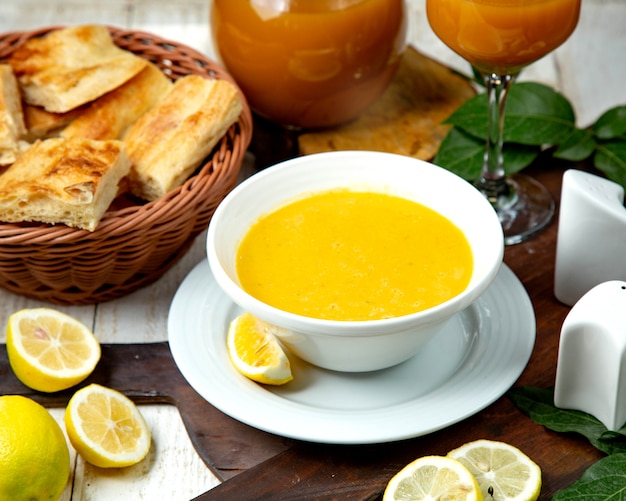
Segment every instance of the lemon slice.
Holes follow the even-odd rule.
[[[65,414],[65,425],[70,442],[76,450],[88,463],[102,468],[123,467],[138,463],[147,455],[151,444],[151,432],[137,406],[123,394],[115,390],[96,384],[92,384],[81,389],[74,394],[68,403]]]
[[[263,384],[280,385],[288,382],[293,379],[289,361],[283,349],[274,334],[279,328],[265,322],[249,313],[245,312],[234,319],[230,324],[227,336],[227,347],[230,360],[239,372],[250,379]]]
[[[74,386],[86,378],[93,371],[101,356],[101,349],[98,341],[89,328],[71,316],[49,308],[21,309],[10,316],[7,325],[6,344],[10,364],[17,378],[28,387],[43,392],[55,392]]]
[[[414,461],[406,466],[389,481],[383,496],[383,501],[415,501],[424,500],[433,501],[437,500],[462,501],[482,501],[483,499],[480,489],[475,479],[465,466],[453,458],[437,456],[425,456]]]
[[[501,501],[533,501],[538,498],[542,484],[540,467],[514,446],[501,442],[485,440],[478,440],[466,444],[452,451],[447,455],[461,461],[476,478],[484,497],[488,499],[492,498]]]

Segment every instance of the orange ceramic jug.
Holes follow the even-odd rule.
[[[221,62],[238,83],[256,113],[278,124],[302,128],[321,128],[336,125],[353,119],[378,98],[393,77],[405,46],[406,30],[405,4],[403,0],[214,0],[211,12],[212,34]]]

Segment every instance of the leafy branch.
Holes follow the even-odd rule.
[[[579,411],[557,408],[554,404],[554,389],[527,387],[517,387],[509,390],[508,395],[518,408],[535,422],[557,432],[566,433],[577,433],[587,438],[591,444],[601,451],[607,454],[626,453],[626,427],[614,432],[607,429],[598,419],[587,413]]]
[[[604,500],[614,500],[623,499],[626,495],[626,453],[620,453],[611,455],[598,461],[587,470],[583,474],[580,479],[566,489],[557,493],[552,499],[554,501],[566,501],[586,499],[591,499],[599,501]]]
[[[503,153],[505,170],[508,174],[517,172],[527,167],[542,153],[547,153],[558,159],[575,162],[588,160],[611,180],[626,187],[626,105],[613,108],[604,113],[591,127],[583,129],[577,127],[575,113],[571,104],[562,94],[545,85],[532,82],[512,83],[507,100],[505,116]],[[453,126],[442,142],[433,162],[469,180],[478,179],[482,168],[487,130],[487,98],[484,92],[464,102],[444,123]]]
[[[568,501],[586,499],[597,501],[606,501],[626,498],[626,426],[616,431],[610,431],[597,419],[591,415],[580,411],[557,408],[554,404],[554,389],[528,387],[517,387],[509,390],[508,395],[517,407],[535,422],[553,431],[564,433],[577,433],[587,438],[591,444],[608,455],[594,464],[573,484],[559,492],[553,497],[551,501]]]

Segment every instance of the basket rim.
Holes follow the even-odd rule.
[[[62,223],[57,224],[41,223],[10,223],[0,222],[0,244],[10,243],[34,244],[39,243],[66,243],[78,239],[101,239],[111,235],[111,232],[124,227],[127,221],[130,225],[133,220],[152,212],[166,211],[169,203],[184,194],[193,191],[196,185],[207,179],[213,185],[227,170],[233,167],[233,162],[228,162],[225,169],[214,169],[214,160],[217,155],[230,153],[238,157],[244,155],[252,139],[253,118],[247,99],[231,75],[216,61],[188,46],[179,42],[163,38],[147,31],[126,29],[104,24],[100,24],[108,29],[117,45],[118,39],[130,37],[136,40],[150,41],[151,45],[158,46],[159,51],[179,52],[197,63],[197,74],[206,78],[214,78],[228,81],[236,87],[242,101],[242,110],[238,119],[229,129],[195,173],[180,186],[174,189],[159,199],[114,210],[107,210],[94,231],[90,231],[68,226]],[[0,62],[5,61],[15,49],[28,40],[57,30],[67,28],[71,25],[55,25],[29,30],[0,33]],[[234,140],[232,151],[225,147],[226,136]],[[141,57],[143,53],[133,52]]]

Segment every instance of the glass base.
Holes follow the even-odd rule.
[[[506,177],[506,183],[509,189],[507,193],[500,193],[496,196],[491,196],[479,186],[478,187],[487,197],[496,211],[503,228],[505,245],[512,245],[525,241],[547,226],[551,221],[555,212],[555,201],[545,187],[533,179],[522,174],[515,174]]]

